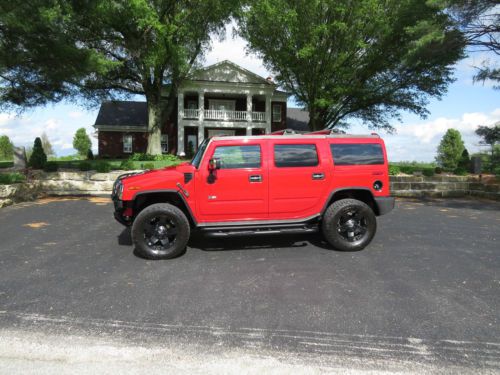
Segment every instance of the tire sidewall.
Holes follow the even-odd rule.
[[[163,204],[154,204],[143,209],[135,219],[132,228],[132,238],[137,252],[142,256],[149,259],[168,259],[173,258],[181,254],[185,249],[190,236],[190,228],[188,220],[182,211],[173,205]],[[164,215],[174,222],[178,232],[176,236],[174,245],[166,250],[156,250],[149,247],[144,236],[144,224],[159,214]]]
[[[322,223],[322,231],[325,238],[335,249],[343,251],[359,251],[366,247],[372,240],[376,232],[377,225],[375,215],[372,209],[366,204],[364,202],[353,199],[344,199],[335,202],[329,206],[324,216]],[[354,242],[351,242],[344,238],[337,230],[337,223],[341,215],[348,211],[353,209],[353,207],[361,213],[367,222],[367,230],[364,236],[360,239]]]

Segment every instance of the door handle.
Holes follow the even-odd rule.
[[[262,180],[262,176],[260,175],[251,175],[249,176],[249,180],[252,184],[252,182],[261,182]]]
[[[323,180],[325,176],[324,177],[324,173],[313,173],[312,175],[312,179],[315,180]]]

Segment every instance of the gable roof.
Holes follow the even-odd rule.
[[[107,101],[102,103],[94,125],[97,126],[128,126],[147,127],[148,118],[147,107],[147,102],[129,101]]]
[[[287,118],[286,120],[287,128],[300,131],[309,131],[309,126],[308,128],[309,120],[309,112],[298,108],[287,108]]]
[[[262,77],[228,60],[225,60],[201,69],[195,71],[192,76],[192,81],[206,81],[219,82],[242,83],[259,84],[274,85],[273,83]]]

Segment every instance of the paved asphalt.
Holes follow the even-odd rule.
[[[330,249],[319,234],[223,239],[194,236],[184,256],[169,261],[147,261],[134,255],[129,232],[112,219],[112,204],[106,199],[43,200],[0,209],[0,329],[36,332],[92,334],[103,337],[121,337],[132,342],[155,344],[164,342],[269,350],[312,356],[394,360],[436,365],[443,369],[451,366],[488,372],[500,372],[500,203],[472,200],[398,201],[395,211],[378,219],[378,231],[371,245],[361,252],[340,252]]]

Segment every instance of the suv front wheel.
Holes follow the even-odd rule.
[[[190,225],[184,213],[178,208],[172,205],[164,203],[159,203],[148,206],[140,212],[134,221],[132,228],[132,238],[138,252],[142,257],[155,260],[160,259],[169,259],[180,255],[185,249],[190,236]]]
[[[354,199],[342,199],[335,202],[328,207],[323,217],[322,224],[322,231],[325,238],[335,249],[343,251],[357,251],[362,249],[368,245],[374,237],[376,230],[376,218],[374,212],[368,205],[361,201]]]

